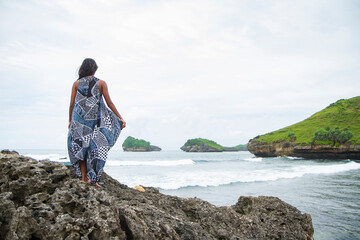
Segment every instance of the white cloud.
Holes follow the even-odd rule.
[[[257,135],[300,121],[338,99],[357,96],[360,84],[357,78],[359,74],[359,3],[350,1],[248,1],[96,1],[35,1],[1,2],[0,68],[2,89],[1,120],[8,128],[0,128],[1,135],[12,136],[7,140],[1,140],[0,146],[18,148],[30,147],[43,148],[53,144],[54,148],[65,147],[66,127],[71,85],[76,79],[76,72],[84,57],[93,57],[99,65],[97,76],[108,83],[111,97],[128,123],[122,137],[129,135],[146,139],[164,148],[177,149],[190,137],[207,137],[227,146],[240,144]],[[28,139],[39,136],[29,144]]]

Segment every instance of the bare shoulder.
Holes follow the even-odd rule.
[[[105,81],[100,79],[99,80],[99,88],[102,89],[105,87],[107,87],[107,85]]]
[[[99,79],[99,85],[106,85],[106,82],[103,80]]]
[[[100,79],[99,80],[99,88],[101,93],[103,93],[103,90],[106,89],[107,86],[105,81]]]
[[[78,85],[79,85],[79,81],[77,80],[76,80],[73,85],[73,87],[77,89]]]

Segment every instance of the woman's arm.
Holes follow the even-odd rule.
[[[72,88],[71,99],[69,109],[69,123],[68,128],[70,128],[71,121],[72,117],[72,115],[75,99],[76,94],[78,87],[78,81],[77,81],[75,82],[74,83]]]
[[[126,123],[117,110],[115,106],[111,100],[109,94],[107,85],[105,81],[101,80],[99,80],[99,85],[100,91],[103,95],[108,106],[119,118],[122,123],[121,129],[126,127]]]

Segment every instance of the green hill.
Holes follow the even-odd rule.
[[[201,138],[198,138],[194,139],[190,139],[185,143],[183,147],[199,146],[201,146],[203,144],[212,148],[216,149],[220,151],[223,151],[224,147],[211,140]]]
[[[247,149],[247,144],[241,144],[239,145],[238,145],[234,147],[233,148],[237,150],[244,151],[248,150]]]
[[[225,147],[211,140],[206,139],[202,138],[196,138],[194,139],[189,139],[180,149],[187,152],[212,152],[233,151],[247,151],[247,144],[242,145],[238,145],[234,147]]]
[[[293,141],[298,144],[305,145],[313,143],[326,144],[333,144],[346,142],[348,140],[354,144],[360,144],[360,96],[349,99],[341,99],[303,121],[276,131],[255,137],[249,142],[256,141],[266,143],[271,143],[284,140],[289,141]]]
[[[146,148],[150,148],[150,142],[146,141],[142,139],[137,139],[133,137],[130,136],[126,138],[122,145],[124,149],[125,148],[137,148],[141,147]]]
[[[122,147],[124,151],[137,152],[144,152],[157,151],[161,151],[161,148],[157,146],[151,145],[150,142],[146,141],[142,139],[137,139],[133,137],[130,136],[126,138],[122,145]]]

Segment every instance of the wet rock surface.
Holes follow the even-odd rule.
[[[0,152],[0,239],[312,239],[313,229],[310,215],[302,213],[295,208],[274,197],[240,197],[238,202],[234,206],[228,207],[218,207],[197,198],[182,198],[161,194],[157,189],[150,187],[144,187],[145,192],[138,191],[120,183],[104,173],[102,179],[102,189],[84,183],[75,177],[72,169],[62,164],[46,161],[37,161],[26,157],[20,156],[15,152],[4,152]]]

